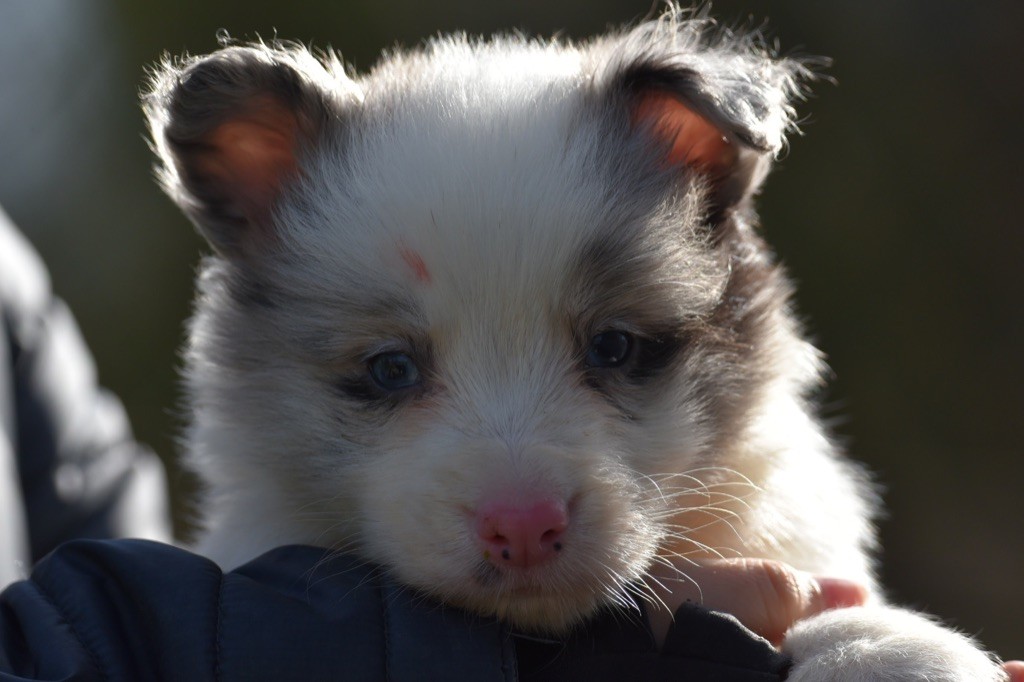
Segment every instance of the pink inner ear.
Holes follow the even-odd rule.
[[[715,126],[705,118],[696,113],[670,94],[657,91],[641,94],[633,113],[634,124],[648,125],[655,134],[669,145],[669,154],[664,160],[665,165],[685,164],[716,176],[727,176],[737,159],[738,153],[735,145]]]
[[[225,189],[229,196],[247,218],[256,219],[264,217],[279,194],[285,180],[297,172],[296,150],[299,125],[295,114],[272,97],[262,97],[247,106],[241,114],[218,125],[204,139],[207,149],[198,161],[199,172],[209,180]]]

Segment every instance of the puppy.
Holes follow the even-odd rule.
[[[640,585],[652,564],[724,555],[776,559],[813,573],[848,577],[871,587],[874,605],[826,613],[798,624],[786,637],[795,680],[864,679],[995,680],[1002,676],[994,662],[966,639],[918,615],[884,605],[871,571],[873,497],[861,471],[839,456],[807,399],[822,377],[822,357],[805,339],[792,310],[790,282],[759,234],[752,201],[794,123],[793,101],[810,75],[806,63],[773,56],[756,38],[713,30],[708,18],[671,7],[660,19],[582,44],[503,37],[480,41],[457,36],[434,39],[421,50],[389,55],[366,76],[351,75],[336,57],[285,44],[237,46],[160,65],[144,100],[163,186],[209,241],[215,253],[202,262],[184,372],[192,411],[188,456],[208,487],[201,551],[229,568],[283,543],[310,543],[356,554],[386,567],[399,581],[449,603],[506,620],[520,629],[558,633]]]

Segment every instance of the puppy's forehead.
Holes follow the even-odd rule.
[[[609,135],[611,113],[596,106],[592,79],[584,74],[580,54],[538,45],[510,57],[498,44],[470,55],[466,44],[438,45],[430,60],[421,55],[389,63],[386,71],[370,75],[360,115],[348,122],[339,151],[318,155],[311,206],[316,206],[318,229],[295,231],[299,240],[311,240],[303,249],[343,286],[409,299],[429,319],[545,310],[579,287],[590,260],[602,271],[630,262],[637,239],[676,239],[680,234],[645,234],[645,225],[667,199],[661,189],[647,182],[648,197],[622,185],[629,174],[621,140]]]
[[[589,137],[581,128],[593,125],[585,115],[578,70],[566,69],[553,73],[521,73],[509,70],[511,63],[487,68],[477,65],[472,73],[436,74],[400,91],[390,81],[369,92],[362,112],[353,123],[340,153],[318,159],[318,195],[328,200],[322,218],[330,225],[313,236],[337,242],[328,251],[345,260],[357,254],[356,263],[387,277],[398,277],[403,266],[425,284],[442,288],[460,283],[479,288],[497,280],[529,281],[522,268],[560,270],[599,225],[595,199],[605,193],[607,180],[595,171]]]

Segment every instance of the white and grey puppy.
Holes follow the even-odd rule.
[[[800,61],[775,58],[754,38],[711,31],[709,20],[671,8],[661,19],[582,44],[503,37],[481,42],[458,36],[435,39],[421,50],[390,55],[366,76],[351,75],[336,58],[285,44],[238,46],[160,66],[145,102],[164,187],[210,242],[215,253],[202,264],[185,373],[192,410],[188,460],[208,486],[201,551],[230,567],[286,542],[322,544],[383,564],[399,580],[446,602],[503,618],[521,628],[559,632],[641,582],[652,563],[725,554],[782,560],[807,571],[851,578],[872,586],[874,606],[829,612],[797,625],[784,643],[798,662],[790,679],[998,680],[999,668],[966,639],[918,615],[884,606],[871,573],[871,494],[859,472],[840,457],[806,399],[823,374],[820,355],[803,337],[791,308],[789,281],[755,230],[752,200],[794,123],[793,101],[808,70]]]

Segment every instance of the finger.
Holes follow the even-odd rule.
[[[752,631],[775,643],[780,642],[784,634],[796,621],[831,608],[860,605],[867,601],[869,591],[859,583],[837,578],[818,578],[779,562],[764,560],[740,559],[711,561],[686,570],[688,580],[661,581],[670,590],[659,594],[673,612],[683,601],[692,601],[710,609],[731,614]]]
[[[865,586],[853,581],[831,577],[815,576],[811,578],[816,582],[818,590],[802,617],[806,617],[830,609],[864,605],[867,601],[869,595]]]
[[[1009,682],[1024,682],[1024,661],[1011,661],[1003,663],[1003,668],[1009,677]]]
[[[705,606],[718,610],[725,608],[749,628],[774,643],[781,642],[785,633],[795,622],[832,608],[860,605],[866,602],[868,595],[866,587],[851,581],[837,578],[818,578],[780,562],[757,560],[746,560],[731,570],[740,572],[727,577],[745,577],[738,585],[746,588],[739,591],[716,592]],[[721,606],[713,602],[719,594],[725,598]]]

